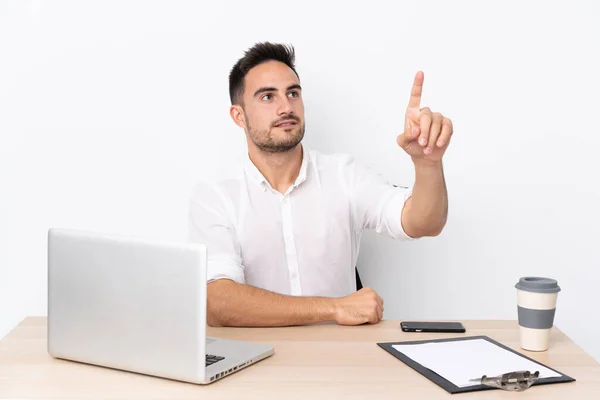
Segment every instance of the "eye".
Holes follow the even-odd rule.
[[[296,98],[300,96],[299,92],[297,91],[292,91],[288,93],[288,96],[291,97]]]
[[[266,94],[262,96],[261,99],[262,100],[268,101],[272,99],[272,94]]]

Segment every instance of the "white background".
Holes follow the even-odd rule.
[[[412,184],[415,174],[409,159],[396,144],[415,71],[425,71],[424,105],[453,119],[456,133],[444,161],[450,199],[450,218],[442,236],[403,244],[369,234],[364,239],[359,267],[365,284],[373,286],[385,299],[386,319],[516,319],[516,280],[525,274],[556,277],[561,287],[555,324],[600,361],[600,268],[599,107],[600,79],[600,7],[596,2],[418,1],[406,2],[291,2],[230,1],[208,6],[199,2],[97,1],[4,1],[0,3],[0,338],[28,315],[46,315],[46,234],[49,227],[64,227],[173,240],[187,240],[187,202],[194,182],[245,156],[245,134],[229,120],[227,76],[232,65],[254,42],[267,40],[294,44],[297,52],[297,67],[304,90],[307,123],[306,144],[323,152],[349,152],[397,184]]]

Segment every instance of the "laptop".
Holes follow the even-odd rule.
[[[206,274],[207,252],[206,246],[193,243],[175,243],[106,234],[60,229],[49,229],[48,236],[48,351],[52,357],[198,384],[209,384],[249,366],[273,354],[275,349],[265,344],[206,337]]]

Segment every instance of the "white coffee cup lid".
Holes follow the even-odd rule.
[[[522,277],[519,281],[515,286],[517,289],[525,291],[540,293],[556,293],[562,291],[558,284],[556,280],[550,278],[538,277]]]

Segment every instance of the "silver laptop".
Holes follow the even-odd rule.
[[[199,384],[211,383],[274,354],[274,348],[264,344],[206,337],[206,246],[192,243],[169,243],[121,236],[50,228],[48,237],[48,351],[53,357]]]

